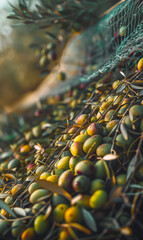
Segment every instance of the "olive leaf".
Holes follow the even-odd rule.
[[[103,160],[108,161],[116,160],[119,156],[120,155],[110,154],[106,154],[103,158]]]
[[[136,155],[134,156],[133,157],[130,162],[128,167],[126,177],[126,181],[128,181],[128,180],[132,174],[135,170],[135,165]]]
[[[95,220],[90,212],[83,208],[82,207],[82,212],[84,220],[88,228],[90,228],[90,230],[94,231],[92,232],[97,232],[97,226]]]
[[[14,209],[13,207],[13,210],[16,214],[17,215],[24,217],[26,216],[26,212],[25,209],[19,207],[15,207]]]
[[[91,234],[91,231],[87,228],[83,226],[78,223],[75,222],[74,224],[74,222],[72,223],[67,224],[74,228],[87,234]]]
[[[13,217],[16,218],[16,215],[15,214],[6,203],[1,200],[0,201],[0,208],[2,208],[3,209]]]
[[[121,124],[120,129],[123,136],[125,140],[128,140],[128,133],[126,128],[124,124]]]
[[[72,198],[72,196],[70,194],[57,184],[46,180],[39,179],[36,181],[39,186],[45,189],[55,193],[59,194],[63,196],[69,200],[73,199]]]

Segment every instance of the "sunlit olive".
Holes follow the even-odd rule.
[[[34,230],[38,235],[42,235],[46,233],[49,229],[50,224],[49,223],[47,219],[46,220],[46,216],[41,214],[42,215],[37,216],[34,221]]]
[[[67,223],[74,222],[81,223],[83,218],[82,215],[81,209],[77,206],[71,206],[73,207],[69,207],[66,211],[64,216],[65,220]]]
[[[97,190],[90,198],[89,203],[90,207],[94,209],[98,209],[104,206],[107,200],[107,193],[103,190]]]

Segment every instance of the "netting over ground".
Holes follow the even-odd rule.
[[[69,49],[73,49],[72,50],[67,51],[67,55],[63,57],[63,62],[61,63],[65,66],[61,69],[68,72],[69,72],[69,82],[63,83],[58,85],[58,87],[54,89],[52,94],[65,91],[71,87],[83,82],[89,81],[98,77],[102,77],[113,69],[119,76],[119,71],[121,67],[126,75],[131,69],[138,61],[140,57],[143,53],[143,45],[142,41],[143,37],[143,1],[134,0],[136,1],[130,0],[124,2],[118,6],[110,12],[98,22],[95,26],[91,27],[87,30],[78,36],[76,38],[73,42],[76,42],[70,44]],[[76,69],[76,76],[72,77],[72,73],[74,74],[74,68]],[[72,52],[76,52],[71,60]],[[77,70],[78,68],[79,72]]]

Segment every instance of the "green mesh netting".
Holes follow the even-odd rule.
[[[76,76],[68,77],[71,79],[65,83],[61,83],[53,90],[52,94],[61,93],[71,87],[83,82],[89,81],[97,77],[104,77],[104,74],[112,70],[118,74],[119,74],[120,65],[120,61],[126,60],[122,64],[125,75],[137,62],[141,56],[143,51],[143,41],[142,43],[143,35],[143,2],[138,0],[127,0],[121,4],[116,7],[105,16],[101,18],[99,22],[75,38],[69,45],[69,50],[63,58],[64,66],[63,70],[66,72],[72,72],[74,68],[79,69],[80,72],[76,71]],[[76,52],[73,56],[74,59],[71,59],[72,51]]]

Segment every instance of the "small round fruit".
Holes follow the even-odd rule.
[[[108,122],[109,121],[110,121],[113,116],[115,112],[115,111],[116,110],[112,109],[108,111],[105,116],[104,120]]]
[[[89,203],[90,207],[94,209],[98,209],[104,206],[107,200],[107,193],[103,190],[97,190],[90,198]]]
[[[41,179],[46,180],[51,174],[47,172],[43,172],[40,176],[39,179]]]
[[[59,175],[50,175],[52,176],[47,176],[49,177],[45,180],[55,183],[58,183]]]
[[[107,143],[103,143],[105,144],[102,144],[99,146],[98,147],[96,150],[96,154],[101,157],[105,156],[105,155],[110,153],[112,145],[113,144]]]
[[[11,226],[11,233],[13,237],[17,237],[22,231],[24,227],[24,223],[21,221],[19,220],[17,220],[13,222]]]
[[[30,145],[26,144],[28,145],[24,145],[20,148],[20,152],[23,153],[29,153],[31,150],[32,149]]]
[[[119,121],[119,120],[116,119],[111,121],[106,125],[106,130],[108,134],[109,132],[110,134],[111,130],[114,130],[112,129],[116,127],[114,126],[118,126],[117,125]]]
[[[64,72],[59,72],[58,77],[59,80],[61,81],[65,81],[66,79],[66,73]]]
[[[77,155],[82,156],[83,155],[83,151],[82,144],[79,142],[76,142],[72,143],[72,144],[70,148],[71,154],[74,156],[79,156]]]
[[[59,222],[57,223],[61,223],[64,222],[64,218],[65,212],[68,208],[69,206],[66,204],[63,203],[58,205],[54,208],[53,213],[54,221]]]
[[[141,58],[138,62],[138,63],[137,67],[140,72],[143,68],[143,58]]]
[[[83,149],[85,153],[89,153],[91,154],[95,152],[97,148],[102,142],[102,137],[99,135],[94,135],[90,137],[85,141],[85,142],[83,146]]]
[[[129,147],[130,145],[133,141],[134,140],[132,136],[128,134],[128,138],[126,141],[122,134],[118,134],[116,138],[116,145],[120,147]]]
[[[58,240],[72,240],[73,239],[66,228],[64,229],[63,229],[60,231]]]
[[[17,170],[18,166],[19,168],[20,162],[18,159],[14,159],[10,161],[9,162],[7,166],[7,168],[11,170],[12,169],[16,168]]]
[[[58,161],[57,166],[58,169],[63,169],[67,170],[69,168],[69,164],[70,156],[67,156],[63,157]]]
[[[36,174],[40,174],[46,171],[47,166],[43,165],[41,166],[39,166],[36,170]]]
[[[35,218],[34,223],[34,230],[38,235],[42,235],[46,233],[49,228],[49,223],[47,219],[46,220],[46,216],[41,214],[40,216],[39,214],[39,216]]]
[[[103,160],[98,160],[95,164],[95,177],[97,178],[105,180],[103,179],[105,179],[107,175],[106,176],[106,171],[105,167],[104,162]]]
[[[76,205],[80,207],[85,207],[83,208],[89,209],[90,208],[89,203],[90,196],[88,195],[81,195],[80,199],[76,202]]]
[[[21,236],[21,240],[33,240],[35,236],[35,233],[33,227],[30,227],[28,228],[23,232]]]
[[[114,89],[116,89],[121,82],[120,80],[117,80],[113,82],[112,87]]]
[[[36,182],[32,182],[34,183],[31,183],[28,189],[29,194],[32,194],[35,190],[39,188],[39,186]]]
[[[0,235],[4,235],[8,228],[9,228],[10,224],[10,222],[9,221],[0,219]]]
[[[59,186],[64,188],[64,189],[68,191],[72,191],[72,183],[74,176],[70,170],[65,170],[67,171],[63,172],[59,178],[58,183]]]
[[[44,189],[39,189],[35,190],[30,196],[30,199],[28,200],[32,203],[35,203],[41,200],[41,198],[48,196],[50,192]]]
[[[88,135],[92,136],[98,134],[102,134],[103,130],[102,124],[101,126],[99,123],[93,122],[95,123],[92,123],[88,126],[87,131]]]
[[[52,197],[52,203],[55,207],[56,206],[60,204],[67,204],[68,202],[68,200],[64,197],[56,193],[54,193]]]
[[[78,125],[82,125],[86,120],[87,118],[87,114],[82,114],[77,118],[76,122]]]
[[[87,134],[81,134],[79,135],[74,138],[74,142],[79,142],[83,144],[89,137],[89,135]]]
[[[84,193],[87,191],[88,191],[89,187],[90,187],[90,183],[89,179],[85,176],[83,175],[82,175],[75,177],[75,179],[73,181],[72,185],[75,192]]]
[[[79,175],[83,175],[89,177],[93,177],[94,173],[95,173],[95,169],[94,165],[91,161],[85,160],[84,160],[80,162],[75,166],[75,174]]]
[[[121,174],[116,177],[116,181],[118,185],[125,185],[126,181],[126,174]]]
[[[120,27],[119,32],[119,34],[122,38],[126,33],[126,28],[127,27],[124,26]]]
[[[69,163],[69,167],[72,172],[74,173],[76,164],[80,162],[82,159],[80,156],[74,156],[76,157],[72,156],[70,159]]]
[[[17,193],[19,191],[23,189],[23,185],[21,184],[16,184],[11,190],[11,194],[13,195]]]
[[[65,217],[64,215],[65,220],[67,223],[74,222],[81,223],[82,221],[82,213],[79,207],[75,206],[71,206],[73,207],[68,208],[65,213]]]
[[[99,190],[103,190],[105,187],[104,181],[101,179],[95,179],[91,181],[90,192],[92,195],[95,191]]]
[[[33,205],[32,209],[32,213],[35,214],[45,205],[43,201],[43,203],[41,202],[39,203],[37,203]]]
[[[12,196],[8,196],[6,197],[4,202],[9,205],[13,204],[14,200]]]
[[[135,105],[131,107],[129,111],[131,112],[133,116],[142,117],[143,117],[143,105]]]

